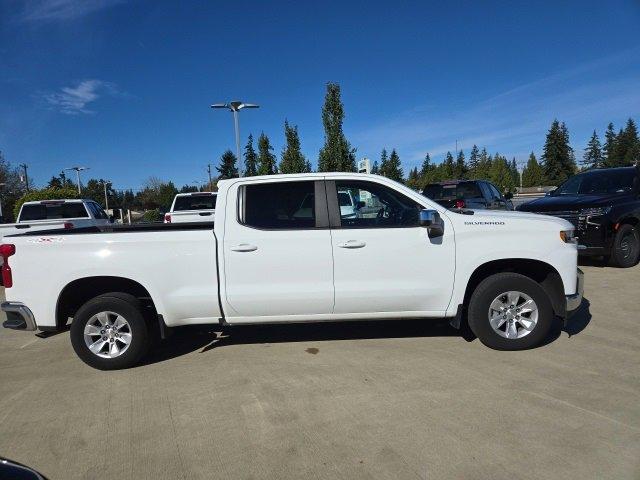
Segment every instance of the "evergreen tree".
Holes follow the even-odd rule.
[[[304,156],[301,151],[299,135],[298,134],[297,126],[290,126],[286,120],[284,126],[285,130],[286,146],[283,150],[279,169],[280,173],[286,174],[289,173],[306,173],[310,171],[310,165]]]
[[[387,171],[388,167],[388,155],[385,147],[382,151],[381,154],[381,159],[378,174],[385,176],[386,176],[385,172]]]
[[[468,165],[468,174],[469,178],[474,179],[477,171],[479,167],[480,159],[480,153],[478,147],[474,144],[471,150]]]
[[[466,178],[467,171],[467,167],[465,161],[465,156],[463,150],[460,150],[457,156],[455,165],[454,166],[454,177],[457,179],[462,179]]]
[[[236,157],[231,150],[226,150],[222,155],[220,161],[220,165],[216,167],[220,175],[219,175],[218,179],[227,179],[234,178],[238,177],[238,171],[236,163],[237,161]]]
[[[421,188],[420,177],[417,166],[415,167],[409,171],[409,173],[407,181],[407,186],[414,190],[420,190]]]
[[[386,177],[399,182],[403,182],[403,178],[404,176],[399,156],[394,148],[391,153],[387,161],[385,161],[385,167],[381,167],[380,171],[382,175]],[[383,150],[383,153],[386,154],[386,151]]]
[[[271,175],[277,173],[276,157],[272,152],[273,148],[270,144],[269,138],[262,132],[258,140],[258,175]]]
[[[602,153],[601,144],[599,139],[595,130],[594,130],[591,138],[587,145],[583,157],[582,165],[586,168],[597,168],[603,166],[604,160]]]
[[[478,164],[475,170],[473,178],[476,179],[482,179],[487,180],[490,178],[491,172],[492,160],[490,155],[488,155],[486,148],[483,148],[478,158]]]
[[[436,171],[436,167],[431,161],[429,153],[427,153],[421,167],[420,174],[419,172],[420,180],[420,185],[423,189],[428,183],[434,183],[435,179]]]
[[[379,167],[378,162],[379,161],[375,160],[371,169],[371,174],[379,174]]]
[[[455,175],[455,167],[454,160],[452,154],[448,151],[446,154],[445,158],[441,165],[441,180],[447,180],[454,179]]]
[[[346,139],[343,131],[344,109],[341,99],[340,86],[334,83],[328,83],[324,104],[322,110],[322,118],[325,134],[325,143],[319,154],[318,167],[318,171],[339,171],[356,172],[355,150]]]
[[[516,187],[520,185],[520,175],[518,170],[517,163],[515,157],[513,157],[509,165],[509,168],[512,179]]]
[[[609,167],[616,166],[618,163],[615,157],[616,151],[617,136],[615,132],[613,123],[609,123],[609,124],[605,133],[605,143],[603,148],[604,154],[604,166]]]
[[[527,163],[522,173],[522,181],[523,187],[528,187],[541,186],[545,184],[542,167],[538,162],[534,153],[532,151]]]
[[[257,162],[258,164],[257,155],[253,146],[253,137],[250,133],[248,139],[246,146],[245,145],[244,158],[245,167],[244,170],[244,176],[253,176],[257,175]]]
[[[638,137],[638,132],[634,121],[630,118],[629,118],[624,130],[621,130],[617,137],[615,145],[615,150],[616,166],[628,166],[636,164],[640,159],[640,141]]]
[[[547,135],[543,151],[542,162],[545,177],[548,182],[553,185],[558,185],[574,174],[576,167],[572,149],[569,144],[569,138],[568,131],[564,123],[560,124],[556,118],[553,122]]]
[[[496,153],[493,158],[491,166],[491,172],[490,179],[501,191],[511,191],[515,188],[516,184],[512,175],[508,160],[503,156],[498,153]]]

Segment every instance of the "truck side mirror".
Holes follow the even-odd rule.
[[[507,192],[504,194],[504,198],[507,200],[511,200],[513,197],[513,193],[511,192]]]
[[[444,222],[436,210],[424,209],[420,211],[419,218],[419,225],[422,227],[426,227],[428,232],[428,236],[431,238],[442,236],[444,233]]]
[[[114,223],[115,219],[114,215],[108,215],[108,218],[110,223]]]
[[[355,205],[355,209],[358,210],[359,210],[365,207],[365,205],[366,205],[364,201],[357,201]]]

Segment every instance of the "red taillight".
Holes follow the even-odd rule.
[[[16,250],[15,245],[11,244],[2,244],[0,247],[0,255],[3,260],[3,264],[1,270],[3,285],[6,288],[11,288],[13,283],[12,278],[12,272],[8,262],[10,256],[14,255]]]
[[[70,229],[74,227],[74,224],[70,222],[64,222],[63,226],[65,230],[66,229]]]
[[[460,209],[465,208],[466,204],[464,200],[460,199],[459,199],[455,201],[455,208],[456,208]]]
[[[166,223],[171,223],[171,215],[168,213],[166,213],[164,217],[165,224]]]

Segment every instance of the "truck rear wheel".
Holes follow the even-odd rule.
[[[640,237],[636,228],[628,224],[622,224],[617,231],[613,241],[612,250],[608,261],[614,266],[622,268],[628,268],[633,266],[638,262],[638,258],[640,254]]]
[[[521,350],[537,346],[546,338],[553,323],[554,315],[549,297],[542,287],[532,279],[521,274],[506,272],[492,275],[481,282],[472,294],[468,311],[468,322],[471,329],[483,344],[491,348],[501,350]]]
[[[71,342],[75,352],[82,361],[94,368],[102,370],[107,370],[127,368],[136,365],[149,348],[149,336],[148,327],[143,316],[140,305],[137,299],[131,295],[118,292],[104,294],[94,298],[85,303],[76,313],[73,319],[70,332]]]

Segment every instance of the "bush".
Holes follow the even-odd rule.
[[[22,204],[29,201],[51,200],[68,199],[75,199],[80,197],[76,189],[67,187],[60,188],[53,187],[37,190],[33,190],[27,193],[17,200],[13,210],[14,218],[17,219]]]
[[[162,211],[161,213],[159,209],[151,209],[153,210],[148,210],[144,212],[143,216],[141,221],[145,223],[162,222],[163,220],[163,216]]]

